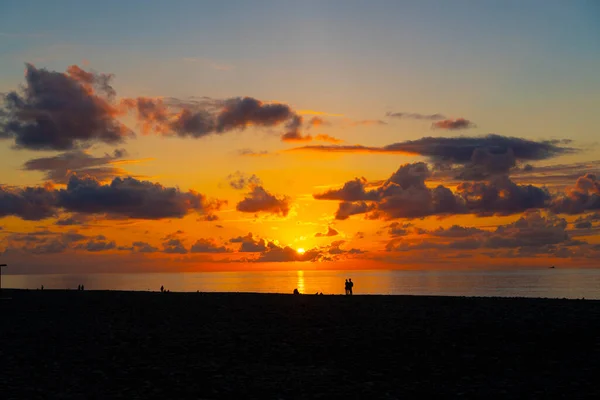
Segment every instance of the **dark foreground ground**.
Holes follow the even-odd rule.
[[[575,300],[513,299],[383,296],[296,296],[288,295],[42,291],[4,291],[12,300],[0,300],[0,397],[26,399],[194,398],[283,399],[306,398],[421,398],[427,394],[475,397],[487,396],[511,398],[576,398],[600,396],[600,302]]]

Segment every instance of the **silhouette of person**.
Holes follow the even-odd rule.
[[[352,295],[353,293],[353,288],[354,284],[351,279],[350,277],[348,281],[348,286],[349,294]]]
[[[44,290],[44,285],[41,285],[41,290]]]
[[[81,289],[81,285],[78,285],[78,286],[77,290],[80,291]]]
[[[84,285],[81,285],[81,289],[83,292],[84,288]]]
[[[348,295],[349,295],[349,283],[348,279],[346,279],[345,284],[345,294]]]
[[[296,295],[300,294],[297,288],[295,288],[293,292],[294,295]]]
[[[161,286],[160,291],[161,293],[164,292],[164,286]]]

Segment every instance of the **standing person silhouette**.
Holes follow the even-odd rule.
[[[345,281],[345,294],[348,295],[349,295],[349,282],[347,278]]]
[[[353,293],[353,288],[354,284],[351,279],[352,278],[349,278],[348,283],[348,291],[351,296]]]

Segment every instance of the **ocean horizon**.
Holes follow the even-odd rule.
[[[161,286],[173,292],[237,292],[260,293],[292,293],[295,288],[304,294],[344,294],[344,279],[351,278],[355,282],[354,293],[369,295],[419,295],[497,297],[525,297],[585,299],[600,299],[600,269],[581,269],[577,268],[553,269],[534,269],[502,270],[454,270],[450,271],[430,270],[377,270],[355,271],[317,270],[231,272],[133,273],[51,274],[4,275],[2,287],[6,289],[39,289],[43,285],[45,289],[76,289],[78,285],[84,285],[87,290],[159,291]]]

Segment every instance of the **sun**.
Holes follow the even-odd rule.
[[[305,249],[303,248],[298,248],[297,251],[298,254],[303,254],[305,253]]]

